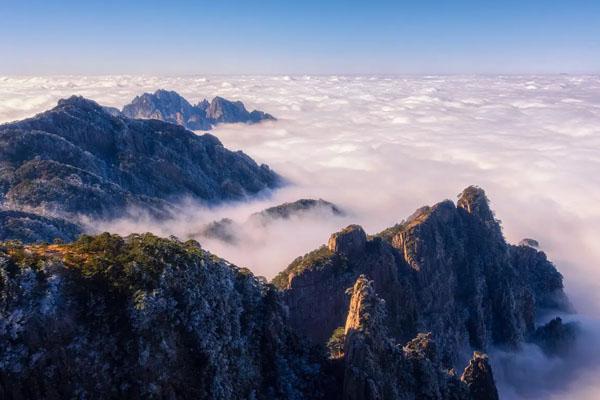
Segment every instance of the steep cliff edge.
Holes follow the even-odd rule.
[[[403,346],[396,343],[389,337],[384,321],[386,312],[385,301],[378,297],[373,287],[373,282],[360,275],[353,287],[348,314],[345,326],[345,342],[344,351],[345,371],[343,387],[343,399],[354,400],[447,399],[497,400],[498,398],[493,376],[486,357],[479,353],[475,353],[460,379],[454,370],[443,366],[438,357],[437,343],[431,333],[420,333]]]
[[[362,273],[372,280],[375,290],[386,302],[387,314],[384,323],[393,339],[399,343],[406,343],[421,332],[431,332],[436,341],[440,359],[444,365],[454,365],[462,352],[469,349],[485,351],[492,345],[514,350],[535,333],[535,318],[541,309],[560,311],[568,310],[568,303],[562,289],[562,277],[541,251],[527,246],[511,246],[506,243],[483,190],[476,187],[468,187],[460,196],[456,206],[450,201],[444,201],[433,206],[421,208],[406,221],[369,238],[359,226],[351,226],[331,237],[327,245],[298,259],[272,281],[281,289],[290,310],[291,323],[296,331],[317,343],[325,343],[337,327],[344,325],[350,300],[345,292]]]

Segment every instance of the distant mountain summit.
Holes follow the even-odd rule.
[[[265,120],[276,120],[269,114],[256,110],[249,112],[241,101],[230,101],[221,97],[215,97],[210,103],[205,99],[194,106],[174,91],[158,90],[153,93],[145,93],[134,98],[130,104],[124,106],[121,114],[129,118],[142,119],[155,119],[183,126],[188,129],[195,130],[207,130],[218,124],[225,123],[255,123]]]
[[[229,218],[224,218],[207,224],[199,234],[203,237],[219,240],[230,243],[238,243],[245,240],[249,240],[251,238],[243,236],[248,234],[246,228],[264,228],[276,221],[304,218],[318,218],[341,217],[346,215],[344,211],[334,204],[322,199],[300,199],[293,202],[287,202],[276,206],[270,207],[250,215],[247,220],[241,223],[236,222]]]
[[[301,216],[312,212],[313,213],[322,212],[323,215],[332,216],[342,216],[345,214],[339,207],[332,203],[321,199],[300,199],[293,202],[287,202],[276,206],[270,207],[262,211],[252,214],[249,218],[261,224],[265,224],[272,220],[279,219],[288,219],[295,216]]]
[[[6,209],[31,211],[45,214],[98,217],[120,217],[129,207],[139,207],[158,215],[166,212],[176,199],[188,197],[209,203],[241,199],[278,186],[280,178],[265,165],[259,165],[241,151],[233,152],[226,149],[217,138],[209,134],[197,135],[179,126],[155,120],[136,120],[112,113],[91,100],[76,96],[60,101],[55,108],[22,121],[0,125],[0,201]]]

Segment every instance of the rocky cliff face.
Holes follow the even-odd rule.
[[[131,103],[123,107],[122,115],[130,118],[143,119],[155,119],[183,126],[191,130],[207,130],[220,123],[255,123],[265,120],[274,120],[275,118],[269,114],[255,110],[251,112],[247,111],[243,103],[239,101],[233,102],[217,96],[210,102],[204,100],[195,105],[190,104],[187,100],[174,91],[158,90],[154,93],[146,93],[133,99]]]
[[[534,326],[537,314],[568,310],[561,277],[545,255],[528,244],[513,246],[506,243],[483,190],[471,186],[462,193],[456,206],[448,200],[419,210],[404,222],[371,237],[355,224],[331,236],[328,244],[296,260],[273,281],[279,289],[202,250],[197,242],[161,239],[149,234],[122,238],[116,235],[84,236],[73,244],[35,245],[25,246],[15,242],[0,243],[0,397],[10,399],[110,398],[293,399],[403,400],[408,399],[497,400],[498,396],[490,363],[484,352],[493,345],[515,350],[524,341],[536,342],[547,354],[563,354],[575,340],[576,327],[556,319],[541,327]],[[472,350],[476,350],[460,377],[455,371],[466,363]]]
[[[385,301],[378,297],[371,282],[361,275],[353,286],[348,315],[345,326],[345,340],[344,353],[345,371],[343,387],[343,398],[348,400],[399,399],[498,399],[492,372],[485,356],[476,352],[459,380],[454,370],[445,368],[439,360],[437,344],[430,333],[420,333],[403,346],[395,343],[388,335],[385,323]]]
[[[431,332],[437,344],[439,359],[443,365],[453,366],[468,349],[485,351],[492,345],[510,349],[531,338],[535,330],[535,317],[541,311],[564,310],[569,307],[562,289],[562,277],[540,251],[528,246],[511,246],[506,243],[483,190],[471,186],[461,194],[456,207],[450,200],[420,209],[406,221],[373,237],[367,237],[361,227],[352,226],[332,236],[327,246],[298,259],[273,280],[282,290],[290,310],[291,324],[297,332],[310,338],[316,343],[325,343],[334,331],[346,321],[350,300],[345,292],[362,273],[372,281],[375,291],[385,300],[387,311],[384,321],[391,338],[398,343],[406,343],[419,333]]]
[[[322,358],[299,340],[287,327],[285,310],[277,292],[250,274],[204,251],[193,241],[182,243],[147,235],[134,235],[124,239],[114,235],[104,234],[97,237],[83,237],[74,244],[24,247],[16,244],[5,244],[0,247],[0,399],[117,398],[274,399],[299,399],[328,398],[327,385],[331,386]]]
[[[461,377],[461,381],[467,385],[472,399],[477,400],[498,400],[499,398],[488,358],[485,354],[475,352],[473,356]]]
[[[29,119],[0,126],[0,199],[7,208],[75,216],[81,214],[93,217],[117,217],[129,207],[142,207],[158,215],[164,214],[173,200],[187,196],[206,202],[241,199],[264,190],[277,187],[280,178],[265,165],[258,165],[249,157],[241,152],[232,152],[224,148],[217,138],[208,134],[198,136],[178,126],[154,120],[134,120],[119,116],[113,116],[95,102],[79,97],[59,101],[58,107]]]

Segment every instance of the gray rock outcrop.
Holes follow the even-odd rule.
[[[361,274],[373,281],[373,289],[385,302],[387,312],[382,322],[394,343],[406,344],[422,332],[429,332],[435,340],[439,362],[446,368],[455,367],[465,349],[487,351],[492,345],[515,350],[531,338],[536,329],[536,317],[543,313],[569,311],[569,305],[563,290],[562,277],[542,252],[528,246],[513,246],[506,243],[483,190],[471,186],[462,193],[456,205],[450,201],[444,201],[431,207],[423,207],[405,221],[374,236],[367,237],[360,227],[352,226],[332,236],[328,244],[296,260],[272,281],[282,290],[290,311],[290,323],[297,332],[317,343],[325,344],[334,331],[345,323],[350,302],[346,292]]]
[[[221,97],[216,97],[210,102],[204,100],[195,105],[190,104],[187,100],[174,91],[158,90],[153,93],[146,93],[133,99],[131,103],[124,106],[121,114],[126,117],[138,119],[155,119],[179,125],[191,130],[208,130],[217,124],[226,123],[257,123],[264,120],[274,120],[275,118],[269,114],[255,110],[251,112],[247,111],[243,103],[239,101],[232,102]]]
[[[431,333],[420,333],[403,346],[397,344],[388,335],[385,323],[385,301],[378,297],[371,281],[360,275],[353,287],[345,330],[346,340],[344,350],[345,371],[343,386],[343,400],[402,400],[406,399],[469,400],[483,399],[497,400],[497,393],[491,370],[484,355],[476,353],[459,380],[454,370],[443,367],[438,355],[437,343]]]

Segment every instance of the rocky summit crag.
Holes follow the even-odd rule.
[[[249,112],[241,101],[230,101],[221,97],[216,97],[211,101],[204,100],[195,105],[190,104],[187,100],[174,91],[158,90],[153,93],[146,93],[133,99],[131,103],[124,106],[121,112],[125,117],[141,119],[155,119],[180,125],[191,130],[207,130],[218,124],[225,123],[255,123],[266,120],[276,120],[272,115],[256,110]]]
[[[555,341],[572,341],[572,329],[562,327],[558,321],[548,328],[536,331],[535,318],[542,313],[569,311],[569,304],[563,291],[562,277],[542,252],[528,245],[514,246],[506,243],[483,190],[470,186],[460,196],[456,206],[451,200],[420,209],[404,222],[373,236],[368,237],[360,226],[353,225],[331,236],[328,244],[296,260],[272,281],[282,290],[290,312],[290,322],[297,333],[317,344],[331,346],[332,341],[340,341],[340,328],[346,327],[345,350],[335,355],[345,354],[347,390],[362,395],[345,395],[351,399],[458,398],[447,386],[460,388],[451,376],[439,375],[440,368],[450,369],[459,365],[470,351],[487,351],[493,346],[515,351],[525,341],[543,343],[548,348],[562,348]],[[435,359],[430,360],[434,367],[430,386],[435,394],[407,396],[390,391],[405,369],[399,366],[391,371],[390,366],[404,363],[405,355],[390,356],[389,343],[404,345],[425,334],[430,334],[429,340],[435,343]],[[358,329],[360,342],[348,336],[348,326],[355,300],[346,290],[364,281],[363,276],[373,283],[370,292],[383,300],[377,307],[384,311],[368,312],[372,319],[376,315],[378,329]],[[475,375],[484,377],[488,382],[468,383],[471,388],[489,387],[490,376],[484,371],[463,375],[463,382]],[[471,368],[487,370],[490,366],[479,355],[472,362]],[[352,350],[358,345],[361,351]]]
[[[217,138],[209,134],[197,135],[179,126],[155,120],[136,120],[121,116],[115,116],[93,101],[80,97],[60,100],[55,108],[22,121],[0,125],[0,200],[3,208],[61,216],[75,217],[80,216],[109,218],[123,215],[129,208],[137,207],[158,215],[164,214],[174,202],[184,198],[210,203],[231,200],[240,200],[265,190],[277,187],[282,180],[265,165],[258,165],[241,151],[233,152],[226,149]]]
[[[451,200],[420,209],[407,220],[376,235],[368,237],[360,226],[352,225],[332,235],[327,245],[298,259],[270,283],[203,250],[197,242],[160,239],[150,234],[121,237],[114,235],[84,236],[72,244],[24,245],[14,241],[0,244],[0,399],[109,398],[286,399],[401,400],[498,400],[491,360],[484,353],[493,347],[516,351],[525,341],[536,344],[549,354],[564,355],[576,338],[577,328],[556,318],[544,326],[536,326],[536,316],[569,311],[560,275],[542,252],[527,244],[515,246],[506,243],[483,190],[471,186],[461,194],[456,206]]]

